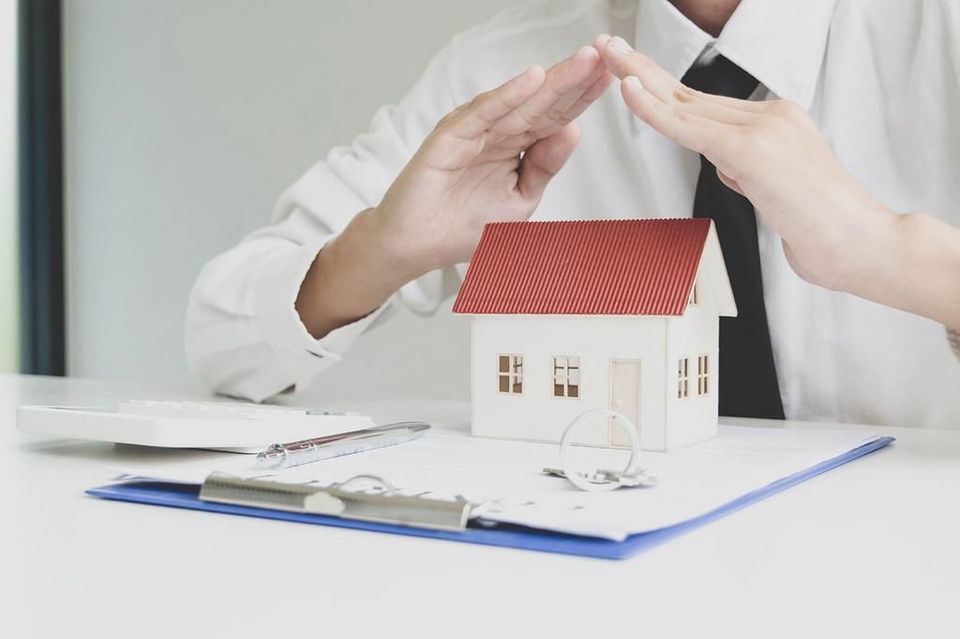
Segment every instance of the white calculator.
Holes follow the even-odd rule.
[[[255,453],[272,444],[296,441],[368,428],[374,425],[370,417],[354,413],[342,413],[272,405],[262,405],[236,402],[132,400],[121,402],[111,409],[95,408],[42,406],[20,406],[17,413],[17,427],[23,432],[51,436],[170,448],[204,448]]]

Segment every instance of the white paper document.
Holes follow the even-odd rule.
[[[624,489],[608,492],[581,492],[566,480],[542,474],[542,468],[559,466],[558,445],[474,438],[463,432],[435,429],[413,442],[278,471],[267,471],[256,466],[250,457],[223,456],[121,469],[127,476],[200,484],[211,472],[222,471],[241,477],[330,486],[364,473],[384,478],[404,494],[445,499],[460,496],[475,504],[472,518],[621,541],[629,535],[670,526],[704,514],[750,492],[834,458],[877,439],[877,435],[863,431],[721,426],[718,438],[667,453],[642,452],[640,465],[660,481],[656,487]],[[573,457],[578,468],[624,468],[629,451],[576,447]]]

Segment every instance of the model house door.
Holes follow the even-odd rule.
[[[641,373],[640,360],[611,360],[610,392],[611,404],[611,409],[630,419],[640,429],[640,393]],[[630,447],[630,441],[620,426],[610,423],[610,445]]]

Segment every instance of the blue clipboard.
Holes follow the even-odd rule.
[[[668,527],[633,535],[621,542],[545,531],[518,526],[499,524],[489,527],[472,523],[464,532],[448,532],[369,522],[341,519],[334,517],[201,501],[198,497],[200,486],[195,485],[140,481],[114,484],[88,489],[85,494],[105,499],[287,521],[495,546],[607,559],[625,559],[823,473],[887,446],[894,441],[894,437],[881,437],[841,455],[747,493],[707,513]]]

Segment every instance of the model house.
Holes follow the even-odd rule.
[[[477,436],[556,442],[571,419],[589,409],[610,408],[630,418],[638,426],[644,450],[667,450],[709,438],[717,434],[718,317],[736,315],[736,307],[713,222],[708,218],[494,223],[486,226],[454,306],[454,312],[471,315],[472,431]],[[626,438],[618,429],[599,424],[580,443],[603,446],[628,446]]]

